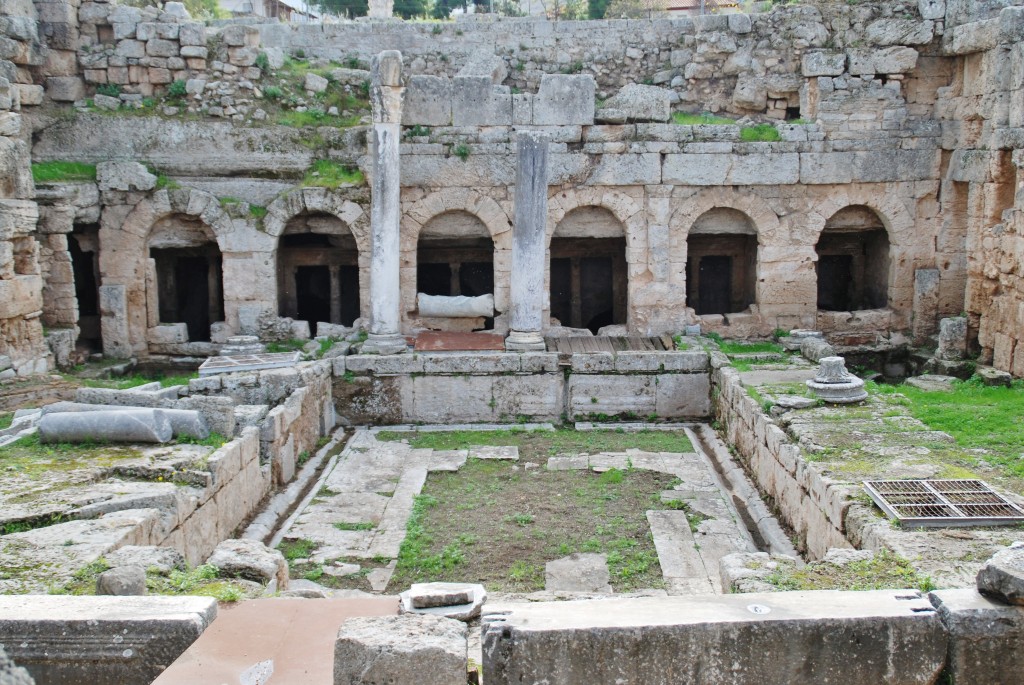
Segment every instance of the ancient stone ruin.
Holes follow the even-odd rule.
[[[708,14],[572,21],[469,13],[447,22],[398,21],[392,2],[371,0],[366,19],[303,23],[255,17],[199,21],[182,4],[65,0],[0,1],[0,551],[0,674],[12,682],[267,682],[426,683],[801,682],[1016,682],[1022,674],[1024,494],[1014,435],[967,437],[915,406],[955,392],[1004,392],[962,410],[979,421],[1020,397],[1024,352],[1024,3],[1008,0],[771,3]],[[602,488],[599,506],[546,514],[596,530],[583,544],[561,544],[505,573],[528,591],[445,574],[461,564],[482,520],[498,498],[458,502],[441,523],[427,515],[441,488],[480,472],[510,483],[556,483],[542,501]],[[912,528],[883,515],[862,483],[881,483],[906,519],[941,518],[948,526]],[[509,501],[498,522],[526,541],[555,537]],[[645,478],[641,502],[612,516],[610,487]],[[410,556],[447,534],[432,577],[414,574]],[[603,515],[639,525],[602,548]],[[638,544],[637,573],[652,585],[624,586],[623,557]],[[863,581],[875,566],[896,567],[895,579]]]

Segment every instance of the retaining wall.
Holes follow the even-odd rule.
[[[342,421],[355,424],[435,423],[586,420],[617,417],[632,418],[702,419],[710,414],[708,363],[706,352],[635,352],[576,354],[561,358],[556,353],[415,353],[391,356],[356,355],[334,359],[334,406]]]

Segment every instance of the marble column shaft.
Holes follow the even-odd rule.
[[[517,171],[514,201],[514,217],[512,241],[512,265],[510,277],[510,333],[506,341],[506,349],[513,351],[544,350],[542,338],[546,244],[548,156],[548,136],[539,131],[522,131],[517,136]]]
[[[399,251],[400,247],[400,149],[402,101],[405,89],[401,87],[401,53],[389,49],[375,56],[372,61],[371,97],[373,120],[371,205],[370,323],[368,340],[364,343],[363,351],[368,353],[391,354],[406,351],[406,344],[400,333]]]

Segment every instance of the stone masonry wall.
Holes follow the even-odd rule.
[[[27,0],[9,0],[3,3],[3,15],[0,19],[0,379],[47,372],[50,362],[43,336],[41,316],[43,307],[42,294],[43,279],[40,273],[39,248],[34,238],[39,211],[34,198],[35,190],[30,169],[29,127],[23,125],[22,108],[37,105],[42,101],[42,88],[32,84],[30,69],[42,64],[42,47],[39,39],[36,8]]]

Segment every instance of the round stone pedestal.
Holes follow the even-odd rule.
[[[820,361],[819,369],[814,379],[806,381],[806,385],[819,397],[827,403],[849,403],[858,402],[866,399],[868,395],[864,388],[864,381],[848,373],[845,367],[845,361],[843,357],[836,356],[832,357],[823,357]]]

